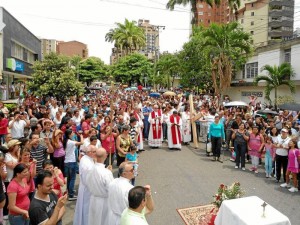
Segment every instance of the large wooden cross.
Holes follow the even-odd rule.
[[[193,136],[193,140],[194,148],[198,148],[198,139],[197,134],[195,121],[193,120],[192,119],[192,118],[194,114],[194,109],[193,96],[191,93],[189,96],[190,113],[190,120],[192,127]]]

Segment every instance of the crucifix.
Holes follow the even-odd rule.
[[[265,212],[265,208],[268,204],[265,202],[261,205],[263,208],[263,212],[262,217],[265,218],[266,217]]]

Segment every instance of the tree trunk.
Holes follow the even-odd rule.
[[[275,87],[274,90],[275,100],[274,98],[275,107],[276,112],[277,110],[277,87]]]

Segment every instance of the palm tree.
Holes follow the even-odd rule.
[[[138,50],[146,45],[144,30],[136,25],[136,21],[131,21],[131,22],[127,19],[125,19],[125,24],[117,23],[116,22],[117,28],[113,29],[109,29],[111,30],[105,35],[105,40],[109,42],[113,42],[115,43],[115,47],[122,52],[124,48],[125,50],[125,55],[131,54],[134,50]]]
[[[274,98],[275,108],[277,111],[277,90],[279,86],[284,85],[288,86],[291,92],[291,93],[295,93],[295,86],[291,80],[288,80],[295,75],[293,69],[289,63],[283,63],[279,66],[274,65],[273,67],[269,65],[266,65],[262,67],[261,71],[267,71],[267,75],[261,75],[257,76],[254,80],[254,84],[257,85],[259,81],[264,81],[266,82],[265,93],[266,98],[270,101],[270,94],[273,89],[274,89]]]
[[[228,2],[231,12],[232,15],[234,12],[235,17],[235,21],[238,21],[238,15],[239,15],[238,11],[240,7],[241,3],[241,0],[229,0]]]
[[[211,65],[213,86],[215,90],[215,94],[222,94],[224,90],[230,86],[232,77],[234,72],[244,64],[252,52],[251,38],[250,34],[243,31],[236,22],[225,24],[221,25],[213,24],[208,28],[204,31],[203,35],[205,39],[205,45],[204,49],[210,57],[210,61]]]

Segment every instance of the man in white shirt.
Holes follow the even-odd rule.
[[[120,223],[121,215],[124,210],[128,207],[128,194],[130,190],[134,187],[130,182],[131,179],[134,178],[134,171],[133,164],[124,162],[119,166],[119,173],[120,177],[115,179],[111,182],[109,186],[108,197],[108,205],[109,209],[108,216],[108,224],[111,225],[119,225]]]
[[[25,127],[29,127],[30,123],[30,121],[29,120],[25,120],[23,115],[22,114],[21,116],[19,111],[16,111],[14,114],[14,119],[9,122],[9,129],[11,129],[11,134],[13,139],[18,139],[24,137],[24,129]]]
[[[150,214],[153,210],[154,209],[154,205],[151,193],[150,187],[151,186],[147,185],[145,187],[139,186],[137,186],[131,189],[128,196],[129,207],[123,211],[121,218],[121,225],[148,225],[148,224],[145,217],[146,214]]]
[[[104,162],[107,156],[106,150],[103,148],[98,148],[96,151],[96,161],[92,169],[87,175],[88,190],[92,193],[91,194],[89,209],[89,224],[108,225],[108,186],[113,180],[112,168],[111,164],[108,168],[105,168]]]

